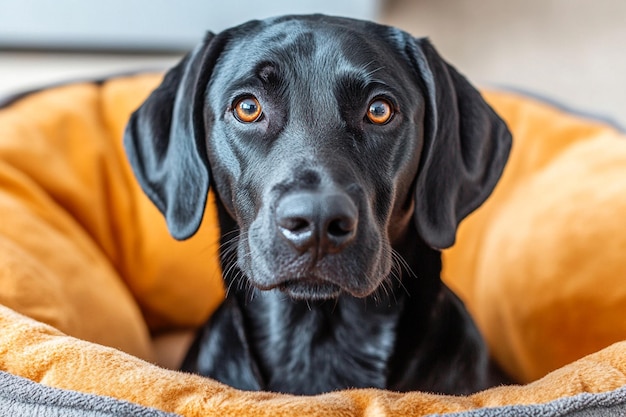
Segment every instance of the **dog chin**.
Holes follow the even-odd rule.
[[[326,281],[314,279],[304,279],[302,280],[292,280],[281,283],[278,287],[279,290],[286,294],[291,298],[295,300],[300,300],[319,301],[332,299],[336,299],[342,293],[342,289],[339,285]]]
[[[376,290],[376,288],[371,289],[367,288],[357,288],[355,289],[343,287],[333,282],[315,277],[307,277],[303,278],[289,279],[273,285],[265,286],[254,285],[259,289],[263,291],[272,290],[278,290],[290,297],[291,299],[300,301],[320,301],[336,299],[342,295],[346,295],[357,298],[364,298],[368,296]]]
[[[341,296],[347,296],[357,298],[366,298],[377,291],[382,282],[372,277],[367,273],[359,274],[363,279],[357,280],[356,278],[350,279],[330,274],[322,270],[292,271],[281,274],[262,273],[268,269],[258,266],[249,269],[242,265],[242,270],[252,286],[261,291],[270,291],[277,290],[294,300],[321,301],[335,299]],[[377,272],[374,276],[387,276],[389,272],[386,264],[378,265]]]

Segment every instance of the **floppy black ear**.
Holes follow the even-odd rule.
[[[460,74],[442,59],[427,39],[417,39],[406,35],[405,42],[405,53],[422,84],[426,100],[424,142],[415,192],[415,221],[420,234],[427,244],[435,248],[442,249],[453,245],[458,225],[462,219],[482,204],[491,193],[503,170],[510,151],[512,139],[506,124],[488,105],[477,90]]]
[[[132,115],[125,131],[124,143],[131,166],[143,190],[164,215],[171,235],[177,239],[186,239],[196,232],[203,217],[209,186],[209,166],[206,154],[206,130],[211,126],[204,111],[206,89],[216,62],[224,46],[226,36],[209,33],[203,42],[190,53],[175,67],[166,74],[161,84]]]

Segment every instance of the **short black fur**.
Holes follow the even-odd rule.
[[[487,198],[503,170],[512,141],[504,122],[495,114],[478,93],[454,68],[444,62],[426,39],[416,39],[399,30],[368,22],[317,15],[293,16],[251,22],[209,37],[164,78],[164,82],[131,118],[124,138],[129,158],[142,187],[164,214],[173,237],[189,238],[200,225],[210,181],[217,203],[221,233],[221,261],[228,298],[200,331],[182,367],[242,389],[312,394],[353,387],[377,387],[401,391],[420,390],[457,394],[473,392],[501,382],[503,377],[490,361],[486,346],[461,301],[441,282],[441,249],[453,245],[459,222]],[[264,111],[253,123],[243,123],[233,114],[241,98],[255,98]],[[393,116],[380,125],[367,116],[370,105],[379,99],[388,104]]]

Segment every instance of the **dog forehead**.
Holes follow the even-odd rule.
[[[304,72],[324,70],[330,72],[334,69],[343,70],[350,69],[365,70],[393,65],[399,58],[388,41],[392,36],[392,28],[365,21],[319,15],[290,16],[247,23],[235,29],[222,59],[228,65],[231,76],[244,76],[247,71],[261,63],[273,62],[298,74]]]

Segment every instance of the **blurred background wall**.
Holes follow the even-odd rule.
[[[208,0],[108,0],[104,1],[72,0],[0,0],[0,95],[61,81],[145,69],[161,69],[173,64],[202,37],[206,29],[217,31],[250,19],[282,14],[319,12],[374,20],[403,28],[417,36],[428,36],[444,56],[478,85],[517,88],[551,98],[571,108],[604,116],[626,127],[626,0],[311,0],[307,1],[261,0],[254,2],[228,2]]]

